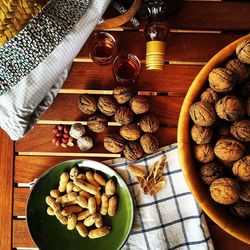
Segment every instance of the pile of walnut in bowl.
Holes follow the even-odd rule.
[[[228,205],[232,214],[242,218],[250,219],[250,118],[250,40],[246,40],[238,44],[236,51],[237,58],[233,58],[222,66],[214,69],[209,74],[208,79],[209,87],[202,92],[200,96],[200,100],[194,103],[190,109],[190,115],[194,123],[191,129],[191,137],[195,144],[193,148],[194,155],[200,166],[199,171],[200,177],[204,184],[209,186],[212,199],[221,204]]]
[[[80,95],[78,104],[81,111],[86,114],[91,115],[88,119],[87,124],[89,130],[96,133],[102,133],[108,126],[108,121],[114,119],[114,121],[121,125],[119,133],[107,135],[104,139],[104,148],[113,153],[119,153],[123,152],[124,155],[128,160],[133,161],[140,159],[144,153],[149,154],[155,153],[159,145],[158,140],[154,134],[159,128],[159,121],[157,117],[149,112],[150,110],[150,103],[146,96],[136,95],[136,92],[132,86],[117,86],[113,91],[113,96],[105,95],[98,96],[97,98],[93,95]]]

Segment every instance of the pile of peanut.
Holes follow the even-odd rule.
[[[111,178],[107,181],[100,173],[88,171],[82,174],[77,167],[73,167],[70,171],[70,173],[64,172],[61,174],[58,189],[54,189],[50,191],[50,196],[46,196],[46,202],[48,205],[47,213],[52,216],[55,216],[63,225],[67,225],[67,229],[70,230],[76,229],[82,237],[88,237],[92,239],[103,237],[110,233],[111,227],[103,225],[103,216],[107,215],[111,217],[115,215],[118,203],[117,195],[115,197],[116,185],[113,179]]]

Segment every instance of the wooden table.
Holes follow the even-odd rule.
[[[250,29],[250,4],[246,2],[194,1],[185,1],[181,11],[174,17],[170,21],[172,28],[167,44],[166,65],[164,72],[145,72],[145,47],[144,34],[139,30],[131,29],[131,25],[126,25],[111,32],[117,40],[120,51],[135,53],[142,61],[142,71],[137,85],[138,89],[152,92],[156,96],[151,96],[153,113],[157,114],[160,119],[161,127],[157,134],[160,140],[161,146],[176,142],[178,116],[184,96],[192,81],[201,68],[213,55],[227,44],[248,33]],[[75,94],[76,90],[111,90],[115,84],[112,74],[111,66],[102,67],[92,63],[88,57],[88,44],[86,44],[80,52],[73,65],[68,78],[51,108],[42,116],[39,124],[24,138],[17,142],[12,142],[4,132],[0,129],[0,244],[0,249],[5,250],[22,247],[27,248],[35,247],[28,233],[25,218],[25,208],[29,190],[26,184],[31,182],[47,169],[59,162],[75,158],[71,153],[80,152],[76,147],[72,149],[57,148],[51,143],[52,133],[52,128],[63,121],[67,123],[86,120],[86,116],[81,113],[77,105],[78,94]],[[230,236],[208,219],[208,224],[216,249],[227,250],[250,249],[250,246],[245,244]],[[91,152],[103,153],[102,158],[108,153],[102,146],[102,141],[105,134],[118,129],[117,127],[109,127],[106,132],[95,136],[96,147]],[[60,156],[52,156],[59,152],[63,154]],[[20,183],[24,183],[25,187],[21,187]]]

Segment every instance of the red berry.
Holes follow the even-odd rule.
[[[63,125],[58,125],[59,132],[60,131],[62,131],[64,127]]]
[[[65,125],[64,128],[64,133],[68,134],[69,132],[69,127]]]
[[[61,139],[57,139],[55,144],[57,147],[60,146],[61,142]]]
[[[63,137],[68,139],[70,137],[69,134],[63,134]]]
[[[53,127],[53,132],[54,134],[58,133],[58,128],[56,126],[54,129]]]
[[[62,137],[63,135],[63,133],[61,132],[59,132],[55,135],[58,137]]]
[[[66,138],[62,138],[62,142],[65,143],[69,142],[68,141],[68,139]]]
[[[52,143],[56,143],[57,139],[57,137],[55,135],[52,140]]]

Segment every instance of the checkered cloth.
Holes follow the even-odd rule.
[[[195,201],[186,183],[180,167],[178,155],[177,143],[163,148],[156,153],[139,160],[132,164],[139,166],[149,172],[152,164],[160,159],[164,154],[167,158],[166,168],[163,173],[167,185],[158,193],[154,196],[144,195],[139,185],[134,177],[127,171],[127,167],[132,163],[124,159],[120,159],[111,161],[104,162],[109,165],[122,176],[129,186],[135,202],[135,217],[132,231],[128,240],[123,249],[129,250],[143,250],[188,249],[193,250],[214,249],[212,241],[203,213]]]

